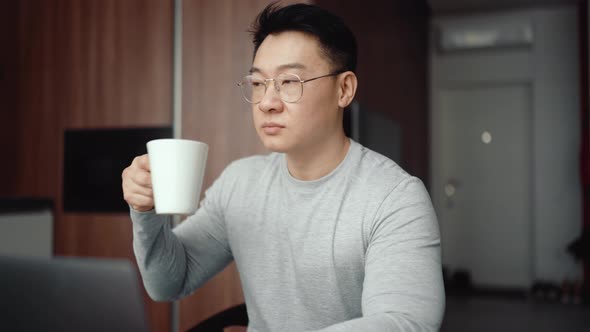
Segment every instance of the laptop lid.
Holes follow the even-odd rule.
[[[143,300],[136,270],[130,262],[125,260],[115,260],[80,258],[42,258],[4,257],[0,256],[0,327],[1,331],[61,331],[65,332],[76,331],[148,331]]]

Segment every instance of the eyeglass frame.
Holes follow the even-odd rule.
[[[343,73],[346,71],[338,71],[333,73],[332,73],[315,77],[308,79],[302,81],[298,74],[288,73],[282,73],[273,78],[263,79],[262,80],[264,84],[265,88],[264,93],[260,101],[256,102],[252,102],[248,100],[244,94],[244,91],[242,87],[244,83],[244,78],[248,77],[253,75],[248,75],[243,77],[242,81],[238,82],[237,84],[240,88],[243,98],[249,103],[254,105],[260,103],[266,94],[268,87],[268,82],[273,81],[275,89],[279,94],[281,100],[287,103],[296,103],[302,98],[303,94],[303,84],[312,81],[322,78],[326,77],[335,76]],[[301,93],[297,100],[293,101],[285,101],[282,97],[280,93],[280,88],[277,83],[276,78],[282,74],[287,74],[295,76],[299,80],[295,81],[301,84]]]

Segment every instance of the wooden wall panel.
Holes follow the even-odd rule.
[[[56,199],[59,195],[60,181],[60,160],[61,112],[56,111],[55,91],[52,90],[53,86],[60,83],[56,76],[56,55],[58,47],[54,47],[55,40],[52,30],[59,20],[55,15],[56,8],[52,7],[40,2],[22,1],[20,5],[19,30],[20,50],[19,75],[19,123],[17,141],[22,155],[16,162],[19,168],[17,183],[16,194],[20,196],[38,196]]]
[[[13,162],[18,171],[12,195],[49,197],[55,201],[55,254],[62,255],[127,258],[133,260],[130,219],[127,214],[65,214],[62,209],[63,134],[66,128],[103,128],[171,125],[172,14],[173,0],[84,0],[49,0],[45,1],[23,0],[18,2],[19,13],[18,36],[19,44],[18,87],[19,93],[18,132],[13,139],[22,153]],[[170,304],[153,303],[144,294],[153,331],[170,331]]]
[[[410,173],[428,183],[429,155],[428,94],[428,28],[429,10],[425,1],[387,0],[374,0],[369,3],[360,1],[316,0],[315,3],[341,16],[354,32],[357,38],[359,59],[357,69],[359,83],[357,98],[362,108],[387,115],[393,121],[400,125],[402,133],[402,156],[401,165]]]
[[[251,65],[253,48],[250,35],[247,31],[256,16],[270,1],[266,0],[246,0],[242,1],[222,0],[185,0],[183,11],[183,120],[182,131],[185,138],[201,140],[209,144],[210,148],[203,188],[209,187],[231,161],[249,155],[267,153],[258,138],[252,124],[250,105],[243,101],[237,83],[248,71]],[[182,300],[180,312],[180,331],[185,330],[215,313],[243,301],[239,276],[233,263],[228,268],[206,284],[193,295]],[[283,5],[296,1],[283,1]]]
[[[0,4],[0,46],[2,49],[0,56],[0,150],[2,154],[2,162],[0,162],[0,197],[11,195],[15,191],[16,179],[15,175],[18,171],[17,163],[9,162],[18,158],[18,149],[14,139],[18,134],[18,60],[19,56],[18,23],[18,2],[14,1],[5,1]]]

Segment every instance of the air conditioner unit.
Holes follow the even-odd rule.
[[[513,21],[494,24],[479,25],[475,24],[447,27],[438,27],[438,42],[439,50],[443,52],[496,48],[515,47],[532,47],[534,40],[534,30],[531,22],[526,22]]]

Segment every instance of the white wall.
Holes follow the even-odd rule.
[[[579,235],[581,226],[581,184],[579,174],[580,125],[578,42],[577,33],[577,15],[574,8],[558,10],[534,12],[538,41],[533,57],[535,86],[534,130],[535,152],[535,227],[535,273],[538,278],[559,280],[575,271],[571,258],[564,250],[568,243]]]
[[[436,44],[431,46],[431,87],[433,91],[450,82],[470,81],[474,78],[485,81],[500,81],[513,80],[531,82],[533,94],[532,139],[533,144],[531,172],[533,182],[531,244],[533,255],[531,259],[532,278],[559,281],[567,277],[571,278],[579,275],[580,270],[565,250],[567,244],[579,235],[581,224],[581,196],[578,163],[580,134],[579,111],[579,73],[577,27],[577,14],[574,6],[564,6],[544,9],[535,9],[506,13],[496,13],[488,15],[455,16],[434,17],[432,24],[434,32],[434,27],[486,21],[490,23],[506,20],[530,20],[534,27],[534,46],[530,48],[457,53],[450,56],[440,55],[436,50]],[[433,33],[432,42],[437,36]]]

